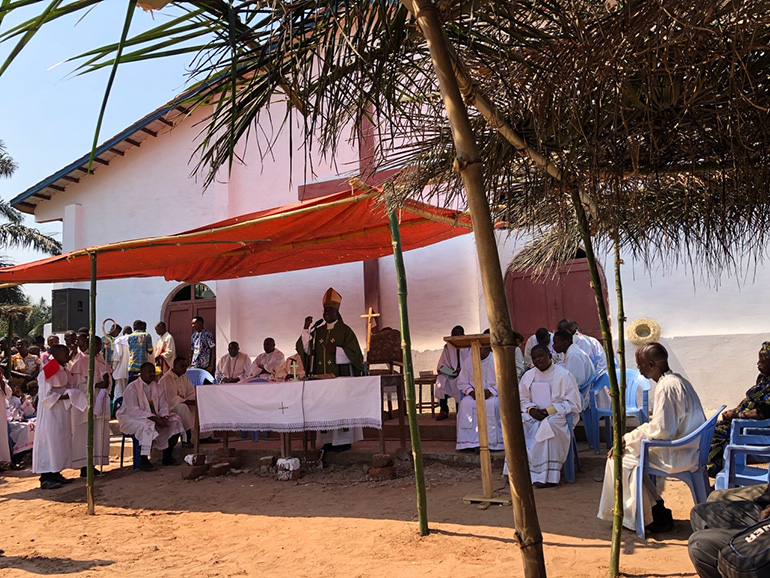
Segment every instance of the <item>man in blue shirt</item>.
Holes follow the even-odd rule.
[[[212,332],[204,328],[204,318],[197,316],[192,319],[191,351],[190,366],[194,368],[204,369],[213,374],[214,369],[215,351],[215,339]]]
[[[128,337],[127,342],[129,353],[128,376],[128,383],[130,383],[139,377],[141,365],[144,363],[153,361],[153,346],[152,337],[146,331],[146,322],[137,319],[133,324],[133,331]]]

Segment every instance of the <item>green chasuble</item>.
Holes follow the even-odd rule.
[[[350,376],[349,365],[337,365],[335,355],[326,351],[327,342],[342,348],[354,367],[354,375],[360,376],[364,374],[364,366],[363,355],[356,336],[352,329],[339,319],[330,331],[327,325],[320,326],[315,332],[315,353],[313,371],[313,375],[328,374],[333,374],[337,376]],[[308,367],[310,355],[305,354],[301,336],[296,343],[297,351],[303,361],[304,367]]]

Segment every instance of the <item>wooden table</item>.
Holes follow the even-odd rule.
[[[487,424],[487,411],[485,399],[483,376],[481,364],[481,347],[490,347],[490,334],[472,334],[470,335],[444,337],[444,341],[459,349],[471,347],[474,375],[474,385],[476,400],[477,421],[479,441],[479,450],[482,479],[482,496],[468,495],[463,498],[464,503],[480,503],[479,508],[486,509],[492,503],[510,505],[511,501],[509,497],[496,496],[493,489],[491,459],[489,448]]]

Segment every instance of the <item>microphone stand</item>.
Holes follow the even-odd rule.
[[[314,375],[314,369],[315,347],[315,331],[313,330],[309,332],[310,337],[309,342],[309,352],[308,356],[309,361],[308,365],[305,369],[306,373],[306,378],[311,379]]]
[[[306,366],[306,377],[310,378],[314,377],[315,346],[316,332],[318,328],[323,324],[321,323],[317,322],[309,328],[309,363],[307,368]]]

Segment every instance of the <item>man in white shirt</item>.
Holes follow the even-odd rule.
[[[531,351],[534,346],[539,344],[548,347],[552,354],[553,352],[553,335],[547,328],[541,327],[526,341],[524,352],[524,363],[528,369],[533,367],[531,355]]]
[[[571,373],[561,366],[553,363],[548,346],[536,345],[531,352],[534,367],[523,375],[519,384],[520,404],[532,484],[538,487],[548,487],[558,485],[562,467],[567,457],[571,441],[571,431],[566,418],[571,413],[576,420],[582,401],[575,380]]]
[[[623,525],[633,531],[636,526],[637,501],[636,496],[637,477],[642,439],[675,440],[690,434],[703,424],[706,420],[699,397],[689,382],[679,375],[670,371],[667,350],[660,343],[648,343],[636,350],[636,360],[639,371],[647,378],[657,382],[654,399],[654,411],[650,421],[625,434],[623,438],[624,455],[622,460],[623,474],[623,504],[624,512]],[[652,467],[670,473],[692,471],[698,464],[698,446],[686,448],[651,448],[648,461]],[[660,495],[646,473],[643,480],[644,523],[650,533],[665,531],[674,527],[671,511],[665,507]],[[603,490],[600,501],[598,518],[611,521],[614,502],[614,467],[611,451],[606,464]]]
[[[170,413],[178,415],[188,436],[188,440],[191,439],[191,431],[194,425],[196,407],[196,395],[195,388],[186,374],[188,363],[186,357],[176,357],[172,369],[161,377],[159,384],[165,392]],[[183,443],[183,447],[191,446],[190,441]]]
[[[117,412],[117,416],[121,432],[136,437],[141,444],[141,455],[139,469],[153,472],[156,468],[149,459],[153,445],[163,452],[162,465],[174,465],[178,462],[173,458],[172,453],[180,435],[185,430],[179,417],[169,411],[165,391],[155,380],[155,367],[153,363],[145,362],[140,367],[140,377],[129,383],[123,395],[123,404]]]
[[[221,358],[217,364],[216,373],[217,377],[224,383],[236,383],[246,378],[249,374],[251,367],[251,360],[248,355],[240,352],[239,345],[236,341],[228,343],[228,353]]]
[[[171,370],[176,356],[176,352],[174,338],[167,330],[165,322],[161,321],[155,325],[155,330],[159,337],[154,350],[156,366],[160,367],[162,375]]]
[[[558,353],[563,354],[563,359],[559,365],[568,370],[574,378],[582,398],[581,411],[588,407],[589,393],[589,387],[595,377],[595,368],[588,355],[575,344],[573,343],[571,334],[567,331],[559,330],[554,334],[553,341],[553,348]]]
[[[115,399],[122,398],[124,390],[127,384],[129,359],[128,337],[132,331],[131,326],[127,325],[124,329],[122,335],[114,340],[113,367],[113,372],[112,376],[114,381],[113,395]]]
[[[478,431],[476,406],[477,402],[474,384],[474,373],[473,362],[464,364],[457,379],[457,386],[465,394],[458,405],[456,450],[474,450],[480,446]],[[499,400],[497,391],[494,361],[491,347],[481,347],[481,365],[486,407],[489,450],[494,451],[504,450],[504,444],[499,409]]]
[[[252,363],[248,377],[253,378],[257,377],[262,378],[268,378],[275,375],[276,370],[281,366],[285,358],[283,353],[275,347],[275,340],[271,337],[267,337],[263,343],[264,352],[259,354]]]

